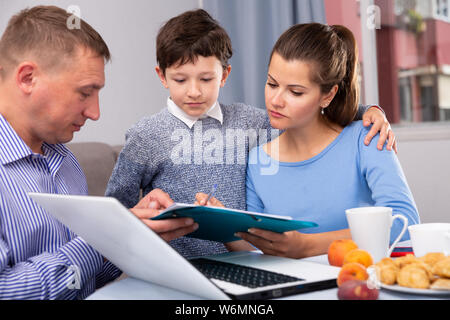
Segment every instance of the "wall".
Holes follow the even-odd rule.
[[[66,9],[71,5],[78,5],[81,11],[81,16],[99,32],[107,43],[112,54],[112,62],[105,67],[106,85],[100,94],[101,119],[96,122],[88,121],[85,126],[80,132],[75,134],[74,142],[96,141],[108,143],[113,145],[123,144],[125,131],[142,116],[155,113],[165,107],[168,92],[161,85],[154,70],[156,64],[155,45],[156,34],[161,25],[170,18],[184,11],[197,8],[199,0],[134,0],[130,1],[108,0],[70,0],[48,1],[14,0],[0,0],[0,34],[2,34],[11,16],[24,8],[42,4],[53,5]]]
[[[416,124],[413,126],[392,126],[399,142],[398,149],[398,156],[411,190],[416,202],[422,222],[426,223],[431,222],[445,222],[450,223],[450,124],[445,123],[428,123]]]

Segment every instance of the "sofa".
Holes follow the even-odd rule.
[[[74,154],[78,160],[85,174],[87,180],[89,195],[98,196],[104,196],[107,184],[114,168],[118,156],[123,146],[120,145],[114,146],[104,143],[98,142],[82,142],[78,143],[69,143],[67,146]]]
[[[445,222],[450,223],[450,124],[444,123],[417,124],[412,127],[408,126],[393,126],[399,143],[398,157],[401,163],[416,202],[422,222]],[[103,196],[109,179],[122,146],[118,145],[113,146],[98,142],[86,142],[82,143],[71,143],[67,145],[78,159],[86,175],[90,195]]]

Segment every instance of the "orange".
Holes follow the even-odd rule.
[[[344,283],[347,281],[352,280],[360,280],[364,281],[368,279],[369,277],[365,267],[361,264],[356,262],[349,262],[351,263],[344,264],[339,273],[337,279],[337,283],[339,287]]]
[[[344,257],[347,253],[354,249],[359,248],[358,247],[355,242],[350,239],[338,239],[340,240],[336,240],[331,243],[328,249],[328,260],[330,265],[341,267],[343,265]]]
[[[373,264],[373,260],[372,257],[369,252],[366,251],[362,249],[354,249],[345,254],[343,261],[343,265],[344,265],[351,262],[356,262],[361,264],[365,266],[366,268]]]

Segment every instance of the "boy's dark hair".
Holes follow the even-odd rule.
[[[232,55],[232,48],[231,41],[226,31],[204,10],[198,9],[199,10],[188,11],[171,19],[164,24],[159,31],[156,42],[156,49],[157,63],[165,75],[165,69],[175,64],[182,65],[196,60],[199,55],[205,57],[215,56],[221,63],[224,69],[229,66],[228,61]]]

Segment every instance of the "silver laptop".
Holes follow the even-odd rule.
[[[62,223],[67,226],[126,274],[131,277],[210,299],[266,299],[335,287],[339,268],[317,263],[265,255],[257,252],[234,252],[218,255],[202,257],[187,260],[137,218],[116,199],[108,197],[74,196],[39,193],[29,193],[30,197]]]

